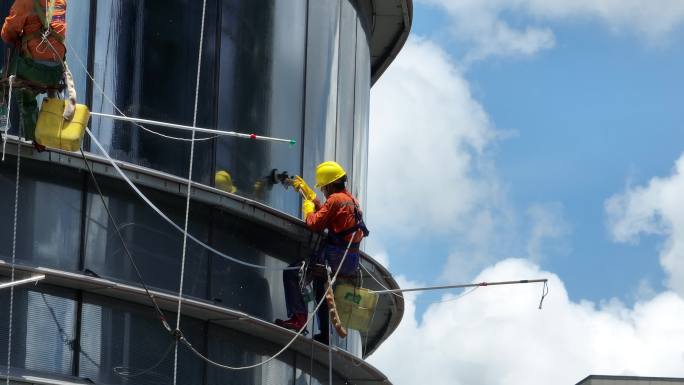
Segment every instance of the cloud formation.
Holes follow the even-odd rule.
[[[606,201],[606,209],[609,229],[614,240],[618,242],[638,242],[640,236],[649,234],[665,236],[666,240],[660,251],[660,262],[668,276],[668,286],[684,297],[684,153],[676,162],[671,176],[662,178],[656,177],[652,179],[644,186],[628,187],[624,193],[616,195]]]
[[[419,0],[419,2],[440,7],[446,11],[452,20],[453,34],[460,40],[474,45],[465,59],[469,61],[483,59],[490,56],[527,56],[555,46],[555,37],[553,31],[543,23],[573,21],[595,21],[607,26],[612,31],[618,33],[625,32],[635,34],[650,42],[659,44],[684,23],[684,2],[677,0],[656,0],[652,1],[634,0],[465,0],[458,1],[447,0]],[[513,25],[508,20],[517,18],[524,20]]]
[[[475,208],[490,204],[495,198],[497,186],[483,175],[479,162],[483,161],[482,153],[495,134],[487,115],[480,104],[471,96],[468,83],[457,70],[446,53],[431,41],[411,38],[392,66],[372,89],[368,189],[373,193],[368,195],[368,219],[373,226],[405,235],[417,235],[425,232],[438,233],[448,232],[465,224],[465,220]]]
[[[485,270],[476,278],[474,282],[548,277],[550,290],[542,311],[537,309],[541,292],[541,286],[527,285],[481,288],[460,299],[431,305],[420,318],[415,311],[416,296],[406,296],[406,309],[403,321],[393,336],[370,357],[370,362],[387,374],[395,385],[421,384],[447,385],[573,384],[590,374],[684,376],[684,349],[681,344],[671,342],[684,340],[684,299],[671,292],[661,293],[650,300],[627,307],[615,300],[600,304],[584,301],[577,303],[569,299],[562,281],[554,274],[540,270],[535,264],[523,259],[507,259]],[[400,284],[404,287],[414,286],[411,282],[401,279]],[[443,300],[453,298],[455,294],[445,294]]]

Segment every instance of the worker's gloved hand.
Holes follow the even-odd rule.
[[[302,192],[306,200],[312,201],[316,198],[316,194],[307,184],[300,176],[295,176],[292,180],[292,185],[294,189],[298,192]]]
[[[302,211],[303,217],[306,221],[307,216],[315,212],[315,205],[313,201],[309,200],[304,200],[302,204]]]

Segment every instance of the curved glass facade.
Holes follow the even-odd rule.
[[[14,304],[11,366],[15,370],[32,373],[37,377],[48,378],[53,375],[87,378],[97,384],[122,385],[157,385],[173,383],[174,341],[160,326],[152,308],[92,294],[81,294],[77,291],[45,285],[35,288],[16,288],[14,295]],[[319,364],[296,353],[287,352],[265,365],[250,370],[230,371],[215,368],[183,348],[179,348],[178,383],[192,385],[245,384],[328,384],[328,371]],[[251,365],[265,360],[280,349],[278,345],[228,329],[211,322],[202,322],[183,316],[181,323],[185,335],[199,351],[215,361],[237,366]],[[7,346],[9,325],[7,317],[0,317],[0,346]],[[9,290],[1,290],[0,295],[0,308],[9,308]],[[0,360],[3,376],[8,350],[0,348]],[[333,374],[333,384],[346,384],[345,380]],[[175,315],[167,313],[170,323],[175,323]]]
[[[199,134],[195,147],[193,180],[212,186],[217,170],[229,171],[237,194],[297,217],[300,212],[300,196],[273,183],[272,175],[283,172],[313,181],[315,166],[322,161],[335,159],[347,169],[353,193],[365,202],[369,96],[371,77],[368,23],[354,0],[208,0],[196,126],[297,140],[296,146]],[[193,122],[202,0],[69,0],[67,60],[75,78],[79,99],[93,111],[189,125]],[[173,354],[168,337],[150,307],[74,289],[42,285],[14,290],[12,367],[32,372],[89,378],[98,384],[168,384],[172,375]],[[88,174],[69,167],[48,167],[36,160],[22,159],[16,261],[21,265],[54,269],[140,286],[138,276]],[[269,322],[286,316],[281,271],[252,269],[226,260],[189,240],[183,295],[210,304],[242,312]],[[178,292],[183,236],[136,197],[122,181],[98,176],[105,201],[146,283],[154,290],[174,294]],[[188,232],[224,253],[253,264],[279,268],[307,256],[310,244],[210,205],[192,202]],[[187,177],[190,151],[189,132],[91,117],[90,128],[113,158],[181,177]],[[216,369],[182,349],[179,384],[261,383],[266,384],[327,384],[328,369],[291,350],[268,365],[253,370],[234,372]],[[208,357],[237,366],[260,362],[282,347],[209,321],[183,317],[184,333]],[[178,225],[184,224],[185,197],[142,187],[145,194]],[[13,202],[16,158],[10,156],[0,164],[0,196],[6,202]],[[352,330],[345,340],[335,336],[333,344],[357,356],[362,356],[362,334]],[[0,232],[0,261],[11,260],[12,231]],[[13,216],[13,205],[0,205],[0,215],[7,229]],[[7,344],[8,317],[0,317],[0,347]],[[0,291],[0,310],[9,308],[9,290]],[[12,0],[0,0],[0,9],[6,13]],[[5,363],[7,351],[0,348],[0,365]],[[83,148],[92,149],[86,137]],[[336,376],[333,383],[346,383]],[[176,136],[176,141],[159,135]]]
[[[161,327],[152,308],[85,292],[47,285],[14,290],[12,367],[40,373],[87,377],[99,384],[167,384],[171,374],[172,353],[168,353],[169,336]],[[139,281],[88,174],[69,168],[48,166],[36,160],[22,159],[17,259],[20,265],[54,268],[139,286]],[[285,314],[281,271],[258,270],[230,262],[191,243],[187,255],[184,295],[270,321]],[[147,284],[153,289],[173,293],[178,290],[182,234],[164,222],[127,189],[123,182],[100,176],[98,180],[105,200]],[[278,232],[209,206],[197,203],[192,206],[191,233],[224,253],[249,262],[282,268],[306,252],[308,245],[292,240]],[[327,383],[328,370],[290,351],[271,364],[249,371],[233,372],[212,368],[186,351],[182,355],[183,367],[179,375],[183,384],[272,383],[308,384],[311,373],[313,383]],[[213,359],[238,365],[247,365],[264,360],[282,347],[205,321],[184,317],[181,327],[189,339]],[[182,223],[182,197],[144,188],[147,196],[177,223]],[[15,158],[9,157],[0,167],[0,196],[10,202],[14,194]],[[352,330],[347,338],[334,337],[333,344],[361,357],[362,339],[360,333]],[[11,260],[11,231],[0,232],[0,260]],[[7,344],[8,319],[0,316],[0,347]],[[0,217],[9,223],[13,219],[12,205],[0,205]],[[0,290],[0,309],[9,309],[9,290]],[[0,365],[6,361],[6,350],[0,348]],[[0,275],[0,281],[8,281],[8,277]],[[168,314],[171,325],[176,321]]]
[[[272,170],[302,175],[312,182],[315,166],[325,160],[337,160],[347,169],[353,189],[363,195],[366,161],[355,154],[367,148],[368,108],[371,76],[367,21],[357,10],[356,0],[207,0],[197,121],[197,126],[297,140],[295,147],[284,144],[198,134],[192,179],[211,186],[215,172],[223,170],[230,174],[237,194],[258,201],[295,216],[299,214],[299,196],[272,183]],[[193,121],[202,2],[193,0],[70,0],[69,5],[69,40],[68,60],[76,81],[80,100],[85,100],[94,111],[190,125]],[[112,157],[187,178],[190,152],[189,133],[185,131],[92,117],[90,127]],[[170,135],[184,140],[172,140],[156,134]],[[86,69],[93,75],[95,82],[89,81]]]

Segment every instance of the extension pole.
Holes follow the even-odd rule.
[[[0,289],[21,285],[27,283],[36,282],[45,279],[45,275],[40,274],[42,275],[37,275],[32,277],[20,280],[7,282],[5,283],[0,284]]]
[[[261,140],[265,141],[284,142],[292,145],[296,144],[296,140],[292,139],[285,139],[262,136],[254,134],[247,134],[230,131],[223,131],[189,126],[165,122],[136,118],[125,116],[107,114],[95,112],[90,112],[90,115],[117,120],[136,123],[179,129],[188,131],[192,131],[223,136],[229,136],[247,139]]]
[[[396,293],[401,292],[424,291],[435,290],[448,289],[461,288],[476,287],[517,284],[538,283],[542,282],[546,283],[549,279],[535,279],[531,280],[506,281],[492,282],[484,282],[469,284],[463,284],[442,286],[424,287],[419,288],[399,289],[384,290],[372,291],[372,293],[381,294]]]

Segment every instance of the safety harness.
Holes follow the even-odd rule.
[[[55,4],[54,0],[46,0],[47,8],[43,7],[40,0],[34,0],[34,14],[39,17],[41,24],[41,30],[22,35],[22,51],[23,55],[29,58],[33,58],[28,48],[28,42],[33,39],[40,38],[44,41],[51,37],[53,38],[63,45],[65,38],[54,31],[50,26],[54,14]]]
[[[369,231],[365,224],[359,207],[356,201],[352,196],[345,192],[345,195],[351,198],[354,208],[355,225],[338,232],[329,231],[327,237],[327,243],[335,246],[346,247],[348,243],[344,238],[361,230],[363,237],[367,237],[369,235]],[[358,250],[360,246],[360,241],[351,243],[350,250]]]

